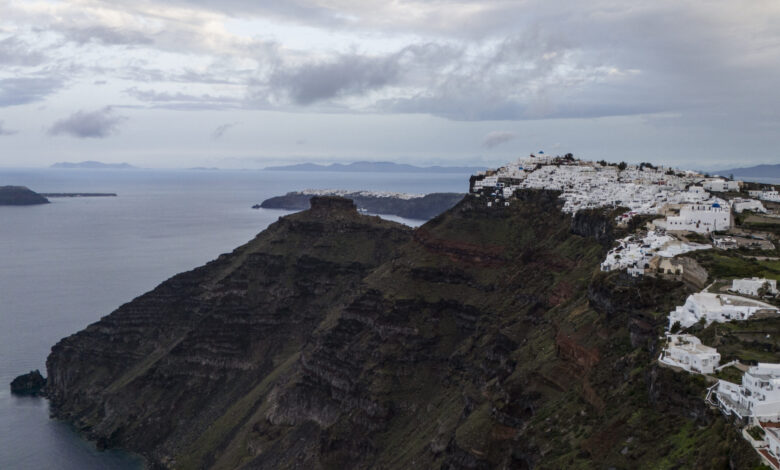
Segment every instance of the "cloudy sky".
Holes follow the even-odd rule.
[[[0,0],[0,166],[44,166],[56,161],[102,160],[151,167],[217,166],[227,168],[251,168],[284,162],[386,160],[424,164],[495,165],[539,149],[594,159],[641,161],[709,168],[780,162],[780,1],[594,0],[583,2],[548,0],[69,0]]]

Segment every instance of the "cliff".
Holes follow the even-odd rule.
[[[0,205],[14,205],[18,206],[25,205],[32,205],[45,204],[49,203],[48,199],[24,186],[0,186]]]
[[[432,218],[451,208],[463,198],[465,194],[451,193],[432,193],[424,196],[407,199],[400,197],[378,196],[362,192],[343,194],[347,198],[352,199],[360,210],[376,214],[393,215],[410,219],[427,220]],[[290,192],[283,196],[279,196],[267,199],[260,204],[261,208],[294,210],[306,210],[309,206],[309,200],[314,196],[301,192]]]
[[[755,454],[727,423],[703,405],[703,381],[655,367],[654,359],[666,305],[682,300],[689,291],[681,281],[639,280],[598,272],[609,232],[597,216],[573,223],[562,211],[557,192],[520,190],[509,207],[486,208],[483,199],[470,196],[416,230],[357,213],[352,202],[336,198],[313,198],[310,210],[284,217],[244,246],[200,268],[176,276],[55,346],[47,361],[47,389],[54,415],[69,420],[101,445],[124,447],[144,454],[155,468],[324,468],[748,468],[756,464]]]

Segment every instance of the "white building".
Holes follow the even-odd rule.
[[[610,250],[601,265],[601,271],[609,271],[621,269],[628,269],[629,274],[634,276],[643,275],[646,268],[650,266],[652,260],[657,256],[664,258],[670,258],[693,251],[712,248],[709,244],[688,243],[682,242],[672,237],[650,229],[644,236],[633,235],[617,240],[618,245]]]
[[[721,357],[715,348],[702,345],[700,339],[692,335],[667,335],[668,342],[659,359],[662,363],[682,368],[689,372],[695,372],[705,374],[713,373],[720,361]]]
[[[740,189],[738,181],[728,181],[723,179],[717,178],[707,180],[703,183],[703,187],[708,190],[716,192],[737,191]]]
[[[767,293],[773,294],[777,294],[777,281],[764,278],[758,278],[754,277],[747,279],[737,279],[733,280],[731,289],[729,290],[742,294],[755,296],[759,295],[759,290],[763,287],[767,287]]]
[[[777,190],[773,188],[770,190],[749,190],[748,193],[750,197],[758,198],[764,200],[774,202],[780,202],[780,195]]]
[[[767,444],[767,450],[772,453],[772,455],[776,461],[780,458],[780,428],[773,426],[761,426],[765,433],[765,440]],[[778,465],[774,465],[776,462],[771,462],[774,468],[778,468]]]
[[[737,198],[733,200],[732,205],[734,212],[741,213],[746,210],[764,213],[766,213],[766,210],[761,202],[757,200],[753,199],[745,199]]]
[[[717,388],[717,400],[723,411],[728,414],[733,414],[741,418],[755,418],[761,421],[780,421],[780,364],[760,363],[756,366],[750,367],[742,377],[742,384],[738,385],[724,380],[719,380]]]
[[[774,202],[780,202],[780,193],[778,193],[778,191],[773,188],[772,190],[767,191],[763,191],[760,197],[760,199],[767,201]]]
[[[673,216],[667,217],[665,221],[658,223],[667,230],[678,231],[691,231],[699,233],[705,233],[728,230],[731,226],[731,218],[730,209],[727,203],[714,202],[703,204],[688,204],[683,206],[680,210],[679,216]]]
[[[772,305],[747,298],[733,295],[717,294],[705,292],[689,295],[684,305],[677,308],[669,314],[669,329],[678,321],[684,329],[704,319],[706,326],[713,322],[725,322],[735,320],[746,320],[756,313],[761,311],[778,313],[778,309]]]

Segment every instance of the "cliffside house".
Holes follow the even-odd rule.
[[[743,376],[741,386],[721,379],[718,383],[716,395],[718,403],[724,413],[736,416],[741,419],[755,418],[761,421],[776,422],[780,421],[780,364],[766,363],[760,363],[756,366],[750,367]]]
[[[659,357],[659,361],[665,364],[682,368],[689,372],[694,372],[704,374],[712,374],[722,358],[715,348],[703,345],[697,336],[683,334],[667,336],[668,342],[666,346]]]
[[[780,428],[774,423],[762,423],[762,428],[765,434],[765,440],[767,444],[767,449],[772,455],[773,459],[767,459],[771,467],[775,469],[780,469]],[[763,457],[771,457],[765,455]]]
[[[761,289],[764,289],[763,294],[777,294],[777,281],[769,279],[753,277],[754,278],[738,279],[734,279],[732,282],[732,286],[730,290],[741,294],[755,296],[759,296],[762,294]]]
[[[677,308],[669,314],[669,328],[671,329],[675,323],[679,322],[681,327],[686,328],[702,320],[708,325],[713,322],[725,322],[735,320],[745,320],[759,312],[770,313],[777,313],[779,309],[769,304],[740,296],[703,292],[689,295],[684,305]]]

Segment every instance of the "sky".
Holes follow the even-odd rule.
[[[591,0],[584,2],[549,0],[79,0],[0,0],[0,166],[41,167],[60,161],[95,160],[157,168],[193,167],[254,168],[287,163],[371,160],[419,164],[494,166],[538,150],[586,158],[716,169],[780,162],[780,2],[773,0],[729,1],[717,0]]]

